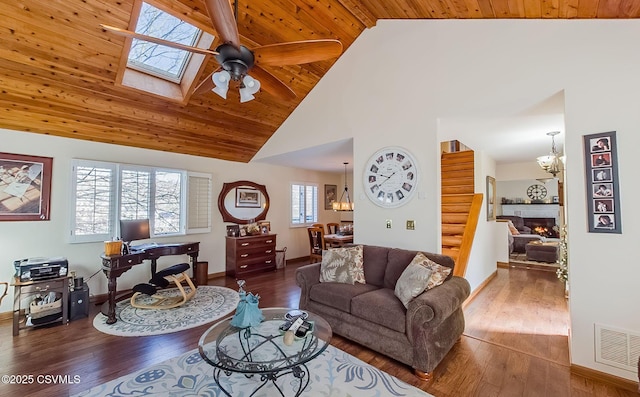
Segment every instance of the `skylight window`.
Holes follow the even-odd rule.
[[[190,52],[172,48],[140,40],[133,39],[126,66],[179,84],[192,54]],[[190,46],[195,46],[202,32],[197,28],[155,7],[143,2],[135,31],[139,33]]]

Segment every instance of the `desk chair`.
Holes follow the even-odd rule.
[[[310,263],[315,263],[322,260],[322,253],[326,248],[324,237],[324,228],[316,227],[312,227],[307,229],[309,238],[310,248]]]
[[[0,285],[4,285],[4,291],[0,297],[0,303],[1,305],[2,301],[7,294],[8,292],[9,283],[7,282],[0,282]]]
[[[149,281],[149,283],[137,284],[133,289],[134,293],[130,300],[130,302],[133,307],[145,309],[168,309],[178,307],[185,303],[194,296],[196,292],[196,288],[186,272],[191,266],[187,263],[181,263],[160,271],[153,277]],[[171,282],[175,283],[181,295],[176,297],[167,297],[156,293],[159,289],[166,288]],[[148,295],[155,299],[150,303],[146,304],[138,302],[138,297],[143,294]],[[185,281],[190,290],[186,292],[182,283]]]

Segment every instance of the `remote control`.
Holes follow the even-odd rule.
[[[294,334],[296,331],[303,323],[305,321],[300,318],[298,318],[291,326],[289,329],[290,332],[291,330]]]

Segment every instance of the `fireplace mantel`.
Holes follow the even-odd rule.
[[[525,218],[554,218],[557,226],[559,225],[560,217],[560,209],[559,204],[526,204],[502,204],[502,215],[506,215],[519,216]]]

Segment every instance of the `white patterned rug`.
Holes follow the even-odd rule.
[[[101,397],[142,396],[167,397],[224,396],[212,377],[213,368],[202,359],[197,348],[179,357],[171,359],[129,375],[124,376],[75,395],[73,397]],[[429,394],[403,382],[396,378],[332,346],[328,346],[323,354],[307,363],[311,375],[309,384],[301,396],[308,397],[399,397],[403,396],[414,397],[434,397]],[[258,377],[248,378],[241,374],[234,374],[229,377],[221,376],[224,388],[229,391],[233,397],[248,397],[262,383]],[[286,396],[293,396],[297,388],[296,379],[289,375],[282,378],[283,383],[277,382]],[[254,396],[259,397],[281,396],[270,381]]]
[[[119,336],[148,336],[176,332],[195,327],[212,322],[232,312],[236,309],[239,299],[237,291],[225,287],[213,286],[198,286],[196,294],[187,302],[183,305],[172,309],[159,310],[151,309],[142,309],[131,307],[129,299],[116,303],[116,314],[117,322],[113,324],[106,324],[107,317],[100,313],[95,316],[93,323],[94,327],[104,333]],[[167,296],[176,296],[180,294],[176,287],[159,291],[158,293]],[[138,299],[143,303],[149,303],[151,298],[143,294]]]

